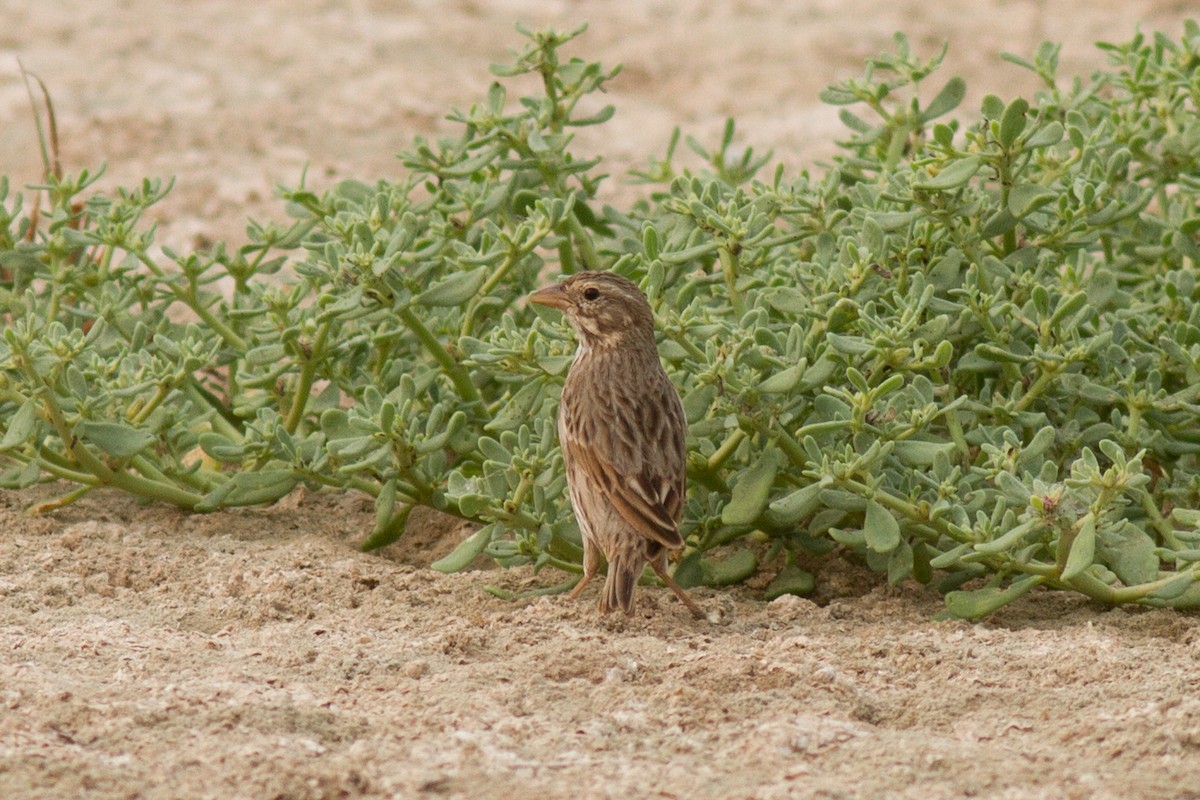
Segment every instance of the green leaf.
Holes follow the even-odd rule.
[[[565,355],[563,356],[546,356],[538,359],[538,366],[549,375],[561,375],[566,373],[574,359],[574,355]]]
[[[974,550],[979,553],[993,554],[1011,551],[1020,546],[1026,538],[1037,530],[1041,524],[1038,519],[1030,519],[1015,526],[998,537],[990,541],[975,543]]]
[[[920,122],[925,123],[944,115],[957,108],[965,97],[967,87],[965,80],[958,76],[951,78],[920,115]]]
[[[348,412],[340,408],[332,408],[323,412],[320,417],[321,430],[329,440],[349,438],[358,434],[350,424]]]
[[[155,443],[156,437],[149,432],[137,429],[123,423],[103,421],[83,420],[76,424],[74,433],[82,439],[97,446],[106,453],[115,458],[127,458],[142,452]]]
[[[767,587],[764,593],[765,599],[769,601],[785,595],[809,596],[815,589],[815,579],[812,574],[794,565],[789,565],[780,571]]]
[[[943,123],[938,123],[933,126],[932,133],[933,141],[940,147],[948,150],[952,148],[955,130],[950,125]]]
[[[935,175],[923,181],[914,182],[913,188],[922,190],[945,191],[960,188],[977,174],[983,163],[982,159],[976,156],[967,156],[954,161]]]
[[[853,512],[864,511],[868,501],[864,500],[861,495],[837,489],[827,489],[823,488],[819,496],[820,503],[827,508]]]
[[[975,354],[989,361],[1007,363],[1024,363],[1032,360],[1032,356],[1016,353],[1004,348],[985,342],[977,345],[974,350]]]
[[[222,434],[210,431],[199,434],[198,444],[205,453],[214,459],[226,463],[235,463],[241,461],[245,454],[246,448],[242,445],[236,443]]]
[[[780,286],[764,290],[763,297],[771,307],[783,313],[797,315],[803,314],[812,307],[812,302],[808,295],[799,289],[789,286]]]
[[[759,389],[765,394],[783,394],[792,391],[801,380],[807,367],[807,360],[802,358],[799,362],[776,373],[767,378],[759,385]]]
[[[384,482],[376,499],[376,507],[375,524],[372,531],[372,536],[377,536],[386,531],[394,515],[397,498],[397,481],[394,477]]]
[[[900,527],[894,516],[874,499],[867,502],[863,531],[867,546],[872,550],[879,553],[887,553],[893,551],[901,542]]]
[[[914,553],[913,548],[907,541],[901,541],[897,547],[891,551],[887,565],[887,577],[889,585],[895,585],[912,575],[914,566]]]
[[[820,494],[824,486],[819,482],[815,482],[809,485],[794,491],[770,504],[769,508],[780,524],[792,524],[807,517],[816,511],[820,504]]]
[[[927,214],[921,209],[914,209],[906,211],[884,212],[873,212],[869,218],[874,220],[882,230],[889,232],[896,231],[906,228],[914,222],[924,218]]]
[[[1001,208],[987,219],[982,226],[981,235],[987,238],[1001,236],[1014,230],[1018,223],[1018,219],[1006,208]]]
[[[278,364],[286,358],[288,352],[282,343],[273,343],[254,348],[246,353],[245,360],[248,365],[255,366],[265,366]]]
[[[204,497],[195,507],[195,511],[208,512],[223,508],[273,503],[290,493],[299,481],[291,469],[276,468],[257,471],[245,471],[236,473],[223,484]]]
[[[825,339],[833,350],[846,355],[864,355],[870,352],[874,346],[870,340],[862,337],[828,333]]]
[[[643,249],[648,261],[653,261],[658,258],[660,251],[658,235],[657,229],[652,225],[648,223],[643,225],[642,234]]]
[[[367,551],[377,549],[391,544],[398,540],[406,531],[407,523],[413,507],[409,505],[403,507],[396,513],[395,508],[395,495],[394,488],[389,494],[388,485],[394,486],[394,480],[390,480],[384,487],[377,501],[376,518],[376,524],[371,534],[361,543],[360,550]]]
[[[931,556],[935,552],[931,546],[922,541],[917,541],[912,547],[912,577],[921,584],[927,585],[931,582],[933,575],[930,563]]]
[[[797,389],[801,391],[806,391],[818,387],[825,386],[833,380],[841,380],[837,376],[841,367],[836,359],[829,353],[825,353],[805,372]]]
[[[510,463],[512,459],[512,455],[507,448],[496,439],[488,436],[482,436],[476,441],[476,446],[480,454],[485,458],[500,464],[506,464]]]
[[[751,550],[742,549],[722,560],[703,558],[701,551],[694,551],[681,560],[672,577],[683,588],[702,586],[720,587],[739,583],[750,577],[758,568],[757,558]]]
[[[83,398],[89,396],[88,384],[81,371],[73,364],[69,364],[66,368],[64,374],[65,381],[70,392],[74,397]]]
[[[1192,528],[1200,528],[1200,509],[1195,509],[1180,507],[1172,509],[1170,516],[1172,520],[1182,525]]]
[[[499,523],[493,523],[482,527],[461,542],[447,555],[430,565],[433,569],[443,573],[452,573],[464,569],[472,563],[478,556],[482,554],[500,527]]]
[[[686,421],[690,424],[698,423],[706,415],[717,395],[717,387],[711,384],[705,384],[696,387],[690,391],[683,397],[682,402]]]
[[[13,488],[25,488],[34,484],[40,479],[41,475],[40,463],[36,460],[30,460],[17,474],[16,478],[13,484]]]
[[[722,510],[721,519],[723,524],[736,526],[749,525],[755,522],[766,507],[776,474],[782,462],[782,455],[775,448],[768,448],[762,452],[755,463],[741,473],[737,482],[733,485],[730,500]]]
[[[1025,128],[1027,123],[1026,114],[1029,108],[1029,102],[1021,98],[1016,98],[1010,102],[1004,111],[999,123],[998,140],[1001,145],[1006,148],[1011,148]]]
[[[862,223],[860,234],[860,243],[865,249],[867,253],[877,258],[883,258],[886,250],[886,238],[882,227],[873,217],[869,216]]]
[[[481,266],[471,270],[455,273],[433,285],[416,296],[415,303],[429,307],[447,307],[461,305],[476,295],[486,280],[489,273],[489,267]]]
[[[1067,560],[1061,574],[1061,580],[1068,581],[1080,574],[1094,563],[1094,559],[1096,543],[1096,527],[1094,515],[1090,513],[1084,516],[1083,522],[1071,545]]]
[[[1181,573],[1161,587],[1150,593],[1149,597],[1162,600],[1172,600],[1180,596],[1192,586],[1196,579],[1195,573],[1190,570],[1189,571]]]
[[[960,558],[969,552],[972,548],[971,543],[961,543],[953,548],[938,555],[931,558],[929,563],[932,568],[937,569],[946,569],[958,563]]]
[[[499,432],[509,430],[514,430],[522,424],[530,421],[532,412],[542,397],[546,385],[541,381],[533,381],[525,385],[514,394],[500,409],[493,418],[483,428],[490,432]]]
[[[660,258],[665,264],[672,265],[691,262],[714,254],[717,249],[716,243],[709,241],[682,250],[674,251],[665,251],[661,253]]]
[[[959,619],[976,620],[986,616],[1026,594],[1045,580],[1045,576],[1031,575],[1016,580],[1006,588],[991,586],[972,591],[953,591],[948,593],[945,598],[947,609],[951,615]]]
[[[273,503],[290,493],[300,481],[289,467],[288,468],[267,469],[257,472],[239,472],[230,479],[234,491],[227,497],[227,505],[255,505]]]
[[[1051,326],[1058,329],[1064,321],[1073,316],[1085,307],[1087,303],[1087,292],[1082,290],[1061,298],[1050,320]]]
[[[859,133],[866,133],[871,130],[871,126],[866,122],[848,110],[849,109],[841,108],[838,113],[839,119],[849,128]],[[834,100],[830,104],[837,104]]]
[[[1134,586],[1155,581],[1158,577],[1160,560],[1156,552],[1154,542],[1147,533],[1132,525],[1125,525],[1115,530],[1104,530],[1097,533],[1096,549],[1099,559],[1127,586]]]
[[[1056,199],[1058,195],[1054,191],[1036,184],[1022,184],[1012,188],[1009,195],[1007,210],[1014,219],[1020,219]],[[993,235],[986,232],[984,235]]]
[[[0,451],[10,450],[26,443],[32,436],[36,430],[37,416],[37,404],[33,398],[28,398],[19,408],[9,421],[8,426],[3,437],[0,441]]]
[[[1055,121],[1051,121],[1038,129],[1027,138],[1025,145],[1027,149],[1033,149],[1046,147],[1056,144],[1062,140],[1064,133],[1064,128],[1061,122]]]
[[[932,465],[940,453],[950,457],[956,451],[956,445],[952,442],[937,442],[908,439],[894,442],[893,452],[905,466],[914,467],[927,467]]]
[[[865,538],[863,532],[857,529],[850,529],[834,528],[830,527],[827,532],[828,536],[838,543],[857,551],[865,545]]]

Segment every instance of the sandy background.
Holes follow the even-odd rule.
[[[1195,615],[1106,609],[1058,595],[1036,594],[979,625],[931,621],[941,601],[909,586],[890,589],[856,566],[833,560],[821,572],[815,597],[763,603],[754,586],[696,595],[722,624],[695,623],[666,592],[645,589],[633,619],[595,617],[593,599],[507,604],[482,591],[488,583],[519,590],[556,577],[519,570],[436,575],[426,565],[456,544],[464,531],[430,520],[388,552],[357,552],[372,515],[360,497],[294,496],[272,508],[193,517],[101,492],[47,519],[22,513],[43,490],[0,494],[0,796],[18,798],[654,797],[659,798],[1200,798],[1200,621]],[[822,85],[854,74],[902,28],[922,54],[952,43],[942,81],[957,73],[969,81],[968,108],[986,93],[1029,94],[1035,81],[997,56],[1005,50],[1028,56],[1043,38],[1064,42],[1062,75],[1086,74],[1104,63],[1093,41],[1128,39],[1137,24],[1177,37],[1196,3],[1111,0],[924,2],[534,2],[317,2],[0,1],[0,171],[21,185],[39,178],[39,161],[17,56],[54,92],[67,170],[109,163],[108,186],[175,174],[178,188],[156,213],[161,241],[179,248],[240,237],[246,217],[280,217],[273,186],[296,181],[307,163],[310,186],[398,175],[394,154],[416,134],[451,130],[444,112],[480,99],[490,79],[486,66],[519,44],[511,23],[592,26],[574,53],[626,67],[608,93],[618,116],[581,147],[607,155],[613,198],[632,192],[618,177],[664,147],[673,125],[713,142],[727,114],[737,117],[746,143],[771,148],[791,169],[814,168],[841,131],[834,112],[816,102]]]

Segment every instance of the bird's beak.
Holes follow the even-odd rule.
[[[561,284],[555,284],[538,290],[529,295],[527,299],[529,302],[554,308],[562,311],[566,309],[569,304],[569,300]]]

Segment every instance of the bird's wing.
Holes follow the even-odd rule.
[[[564,449],[573,466],[595,480],[599,490],[626,521],[642,535],[669,548],[681,547],[683,542],[678,530],[686,491],[685,460],[686,424],[678,396],[665,375],[656,375],[650,385],[630,388],[626,381],[614,381],[600,390],[597,402],[578,404],[565,426]]]

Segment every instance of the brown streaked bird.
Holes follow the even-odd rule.
[[[684,547],[679,531],[686,491],[686,424],[679,396],[660,363],[654,337],[654,318],[646,297],[633,282],[612,272],[583,271],[531,294],[528,301],[561,310],[578,335],[578,348],[564,385],[557,423],[571,501],[579,524],[584,550],[584,575],[569,596],[576,598],[598,571],[602,556],[609,566],[598,609],[604,614],[619,608],[632,614],[634,590],[647,562],[696,617],[703,618],[702,610],[667,573],[667,552]]]

